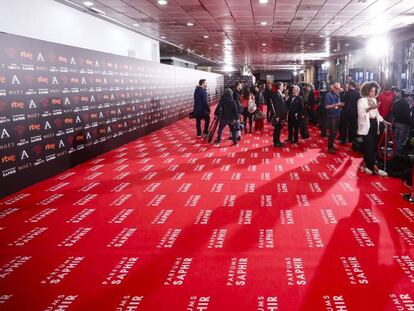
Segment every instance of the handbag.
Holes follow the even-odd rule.
[[[257,110],[255,114],[254,115],[254,120],[257,121],[264,120],[266,118],[266,114],[265,116],[264,112]]]
[[[248,102],[248,112],[252,114],[257,110],[257,107],[254,99],[251,95]]]

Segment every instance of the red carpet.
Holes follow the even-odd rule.
[[[400,193],[408,191],[399,180],[362,175],[357,169],[361,159],[345,147],[335,156],[325,154],[326,140],[319,139],[317,130],[311,130],[311,139],[297,147],[273,150],[269,128],[264,136],[259,134],[245,135],[239,147],[231,147],[227,140],[218,148],[195,138],[194,123],[188,119],[131,143],[3,200],[0,206],[1,247],[0,254],[0,310],[195,310],[199,311],[252,310],[414,310],[414,207],[402,200]]]

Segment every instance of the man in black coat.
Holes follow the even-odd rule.
[[[293,143],[298,143],[298,136],[299,128],[304,120],[305,116],[305,110],[303,101],[301,96],[299,96],[300,88],[295,85],[292,90],[292,96],[287,106],[288,106],[288,140]]]
[[[208,97],[206,89],[207,87],[207,83],[205,79],[201,79],[198,86],[196,88],[194,94],[194,108],[193,110],[196,121],[197,138],[202,136],[201,124],[201,120],[205,120],[204,127],[203,136],[207,135],[210,121],[210,108],[208,102]]]
[[[270,122],[271,107],[270,106],[270,99],[272,95],[272,84],[270,83],[268,83],[265,88],[264,93],[264,98],[267,109],[266,116],[267,122]]]
[[[274,128],[273,135],[273,141],[274,147],[283,147],[283,143],[280,140],[280,136],[284,121],[286,120],[287,113],[287,109],[285,101],[283,95],[283,83],[278,81],[275,85],[276,91],[271,97],[271,122]]]
[[[408,101],[409,97],[409,93],[404,93],[401,98],[397,99],[393,104],[391,111],[394,117],[394,133],[397,146],[397,153],[401,153],[404,149],[405,145],[410,137],[411,121],[411,109],[410,105]]]
[[[243,112],[243,108],[241,102],[241,92],[243,88],[243,83],[239,81],[237,82],[236,82],[233,89],[232,88],[233,94],[233,98],[235,102],[237,107],[240,114]]]
[[[356,137],[358,121],[357,103],[360,97],[360,93],[356,90],[356,86],[355,82],[351,81],[348,85],[348,91],[344,95],[344,102],[345,106],[342,109],[342,117],[340,131],[340,143],[344,144],[347,142],[352,142]]]
[[[225,126],[229,125],[231,136],[233,143],[233,145],[237,145],[237,141],[236,132],[232,128],[233,123],[240,118],[240,116],[237,105],[233,97],[233,91],[229,88],[225,89],[223,94],[215,111],[215,115],[219,118],[220,121],[218,131],[218,135],[215,143],[218,144],[221,142],[222,132]]]

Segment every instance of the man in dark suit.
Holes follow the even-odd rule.
[[[340,143],[344,144],[347,142],[352,142],[356,138],[358,113],[357,110],[357,103],[360,97],[359,93],[356,89],[356,85],[354,81],[350,81],[348,85],[348,90],[344,96],[344,101],[345,105],[342,110],[342,121],[340,129]]]
[[[194,106],[193,110],[196,120],[196,125],[197,137],[202,137],[201,121],[203,120],[205,121],[204,126],[203,136],[207,136],[210,120],[210,108],[208,102],[208,97],[206,89],[207,87],[207,83],[205,79],[201,79],[198,86],[196,88],[194,94]]]
[[[271,97],[271,122],[274,127],[273,136],[273,141],[274,147],[283,147],[283,143],[280,140],[280,136],[284,121],[286,121],[287,109],[283,94],[283,83],[278,81],[275,85],[276,91]]]

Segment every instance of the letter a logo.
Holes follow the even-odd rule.
[[[5,128],[2,130],[1,137],[0,138],[2,139],[6,138],[4,137],[10,138],[10,136]]]
[[[51,129],[51,126],[49,122],[47,121],[46,120],[44,129],[46,130],[47,129]]]
[[[30,100],[29,109],[37,108],[36,104],[35,104],[34,100]]]
[[[41,53],[39,53],[37,59],[37,61],[45,62],[45,61]]]
[[[21,160],[26,159],[30,158],[29,157],[26,151],[24,149],[21,155]]]
[[[59,143],[59,148],[64,148],[65,146],[65,145],[61,139]]]
[[[15,75],[14,74],[12,81],[12,85],[16,84],[20,85],[20,82],[17,76]]]
[[[56,77],[57,76],[54,76],[52,82],[52,84],[54,84],[58,85],[59,83]]]

